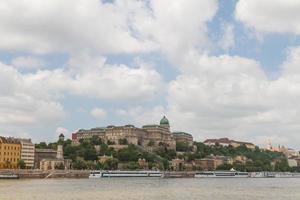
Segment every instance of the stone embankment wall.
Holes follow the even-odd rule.
[[[0,174],[15,174],[19,176],[19,178],[88,178],[90,171],[88,170],[53,170],[49,171],[35,170],[0,170]]]

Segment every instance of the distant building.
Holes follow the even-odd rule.
[[[196,166],[197,169],[209,171],[210,170],[215,170],[217,166],[216,161],[212,158],[205,158],[201,159],[196,159],[193,161],[195,166]]]
[[[34,168],[34,160],[35,150],[35,146],[32,142],[31,139],[16,139],[20,141],[21,147],[21,160],[23,160],[26,166],[26,168]]]
[[[299,151],[295,150],[291,148],[288,148],[282,145],[278,145],[278,147],[271,146],[273,145],[271,143],[269,139],[268,144],[266,150],[274,152],[280,152],[284,154],[287,158],[294,157],[299,157],[300,155],[299,156]]]
[[[72,143],[74,144],[78,144],[81,139],[89,139],[95,136],[104,140],[106,139],[105,136],[105,132],[106,128],[93,128],[89,130],[81,129],[75,133],[72,134]]]
[[[41,160],[40,163],[40,169],[46,171],[44,170],[49,170],[62,169],[60,170],[66,169],[70,169],[71,167],[71,160],[67,159],[64,159],[63,154],[63,147],[62,145],[58,145],[57,147],[57,151],[56,158],[46,158]]]
[[[288,158],[288,163],[289,167],[297,167],[298,165],[298,163],[296,159],[292,158],[290,158],[289,160]]]
[[[103,164],[104,163],[108,160],[114,159],[113,158],[113,156],[108,156],[104,155],[102,156],[98,156],[98,161]]]
[[[218,145],[217,144],[221,146],[230,146],[228,145],[235,147],[233,148],[239,147],[244,145],[245,146],[250,149],[255,149],[255,145],[253,143],[237,141],[228,139],[229,138],[221,138],[219,139],[208,139],[203,142],[206,145],[210,146],[214,145]]]
[[[239,156],[234,157],[233,161],[235,162],[233,163],[241,164],[245,165],[247,161],[248,160],[246,156],[241,155],[237,155]]]
[[[148,162],[143,158],[141,159],[140,157],[138,160],[138,164],[141,169],[148,169]]]
[[[193,162],[195,167],[204,170],[214,170],[219,166],[223,165],[224,164],[228,164],[232,165],[234,161],[233,160],[230,156],[207,156],[206,158],[200,159],[195,159]]]
[[[59,141],[64,141],[65,137],[63,133],[62,132],[59,136]]]
[[[35,165],[34,167],[39,169],[40,167],[40,162],[44,159],[56,159],[57,153],[58,152],[52,149],[35,149],[35,157],[34,161]]]
[[[180,171],[184,169],[184,165],[185,163],[183,159],[175,158],[177,159],[172,159],[171,164],[171,169],[175,171]]]
[[[18,168],[18,163],[21,158],[21,145],[19,141],[17,139],[8,137],[7,138],[3,137],[0,136],[0,169],[14,169]]]
[[[105,131],[105,140],[108,141],[112,142],[115,144],[119,144],[119,140],[122,139],[126,139],[129,144],[142,145],[143,139],[143,137],[146,133],[147,132],[143,129],[135,127],[132,125],[127,125],[123,126],[108,126]]]
[[[172,133],[174,138],[176,142],[182,142],[186,143],[190,146],[194,145],[193,144],[193,136],[191,134],[183,132],[174,132]]]
[[[81,129],[77,132],[72,134],[72,140],[74,144],[78,144],[81,138],[82,139],[92,138],[94,136],[101,138],[105,142],[110,142],[115,145],[120,145],[120,140],[125,139],[127,140],[128,144],[132,144],[147,147],[149,146],[154,147],[163,146],[170,149],[176,149],[176,142],[173,135],[170,131],[170,125],[168,119],[164,116],[161,120],[159,125],[146,125],[141,128],[136,127],[132,125],[118,126],[108,126],[105,128],[96,128],[88,130]]]

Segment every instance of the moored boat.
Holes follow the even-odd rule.
[[[195,174],[195,178],[247,178],[249,177],[249,173],[247,172],[241,172],[233,170],[229,170],[231,171],[206,171],[196,172]]]
[[[94,178],[117,177],[162,177],[162,172],[158,171],[91,171],[89,178]]]
[[[17,179],[20,177],[18,175],[12,174],[0,174],[0,179]]]

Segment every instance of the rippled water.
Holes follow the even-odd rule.
[[[246,200],[250,199],[261,200],[268,199],[277,200],[300,200],[300,179],[229,179],[171,179],[149,178],[109,178],[107,179],[96,179],[92,180],[86,179],[60,179],[36,180],[32,179],[22,180],[0,180],[0,200],[72,200],[117,200],[121,199],[144,200],[150,200],[154,199],[159,200],[208,200],[212,199],[217,200],[227,200],[231,199],[236,200]]]

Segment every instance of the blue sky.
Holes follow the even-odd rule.
[[[299,14],[290,11],[291,7],[300,7],[299,3],[293,1],[274,0],[252,1],[240,0],[216,1],[192,0],[187,2],[183,0],[111,1],[103,1],[89,0],[85,2],[68,0],[47,2],[36,0],[26,0],[18,6],[12,2],[0,2],[0,9],[0,71],[0,84],[0,115],[0,131],[5,135],[31,137],[36,141],[53,141],[61,131],[68,135],[77,129],[111,125],[134,124],[138,126],[149,123],[157,123],[163,115],[167,115],[174,131],[180,130],[192,133],[195,139],[200,141],[213,137],[229,137],[235,139],[246,140],[264,146],[269,138],[273,143],[299,148],[295,140],[299,139],[300,123],[300,108],[297,101],[300,94],[299,71],[300,49],[300,31]],[[20,9],[26,11],[18,16]]]

